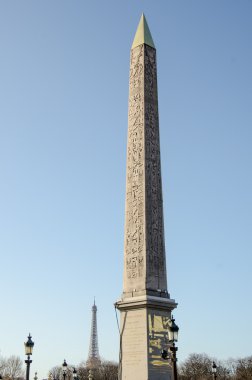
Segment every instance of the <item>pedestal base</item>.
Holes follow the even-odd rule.
[[[119,380],[172,380],[172,366],[171,362],[161,358],[161,350],[169,348],[168,337],[168,321],[171,317],[171,312],[177,305],[174,300],[158,297],[147,296],[126,298],[117,302],[116,306],[121,312],[120,352]]]

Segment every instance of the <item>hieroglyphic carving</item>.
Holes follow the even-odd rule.
[[[144,228],[145,224],[144,217],[144,130],[144,47],[143,45],[136,48],[131,51],[130,77],[129,110],[129,119],[127,155],[127,172],[125,230],[125,264],[128,279],[135,279],[143,276],[144,262],[144,247],[145,233]]]
[[[155,49],[147,45],[143,44],[131,50],[128,129],[127,164],[126,187],[125,237],[125,280],[124,287],[127,292],[135,288],[163,289],[167,289],[166,277],[162,196],[159,134],[156,66]]]
[[[157,81],[156,56],[156,50],[146,45],[145,51],[144,64],[145,79],[144,81],[145,85],[144,89],[145,95],[145,170],[146,214],[146,246],[147,268],[147,287],[157,289],[167,289],[164,235],[163,210],[161,172],[159,131],[158,108]]]

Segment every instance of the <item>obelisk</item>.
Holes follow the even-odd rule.
[[[123,293],[121,298],[115,305],[120,311],[120,353],[119,380],[165,380],[172,379],[171,362],[161,359],[161,351],[168,348],[168,321],[171,316],[171,311],[178,305],[170,297],[167,286],[166,263],[164,235],[163,206],[161,176],[157,82],[156,51],[154,43],[144,15],[142,14],[131,49],[129,95],[126,191],[125,223],[124,262]]]

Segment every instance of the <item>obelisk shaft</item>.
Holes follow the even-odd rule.
[[[127,161],[126,192],[125,233],[124,268],[124,295],[128,297],[133,292],[137,294],[150,294],[155,295],[162,292],[162,296],[167,297],[167,286],[164,235],[160,154],[158,104],[156,60],[156,52],[155,48],[144,43],[132,48],[131,52],[130,67],[128,130]]]

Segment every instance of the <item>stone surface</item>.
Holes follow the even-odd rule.
[[[157,293],[158,289],[163,291],[163,296],[167,296],[167,285],[164,236],[160,154],[157,87],[156,64],[156,50],[146,44],[142,44],[131,50],[128,130],[126,193],[125,234],[124,293],[137,292],[153,294]]]
[[[171,317],[171,309],[174,308],[174,303],[170,303],[170,311],[164,303],[162,308],[157,307],[146,300],[145,305],[140,302],[134,304],[134,307],[128,307],[122,304],[118,307],[121,311],[121,334],[119,375],[119,379],[130,380],[138,379],[139,380],[172,380],[172,371],[171,362],[161,359],[161,353],[162,349],[167,349],[169,345],[168,338],[168,321]]]
[[[138,36],[144,37],[148,30],[148,41],[153,41],[145,19],[141,20],[131,49],[130,66],[127,158],[126,181],[124,264],[123,291],[122,298],[115,304],[121,313],[119,380],[167,380],[172,379],[172,374],[170,362],[161,359],[161,351],[168,348],[168,321],[171,316],[171,312],[176,306],[175,300],[170,299],[167,287],[166,260],[165,254],[163,208],[161,174],[158,108],[156,53],[154,44],[149,44]],[[144,27],[145,31],[140,29]]]

